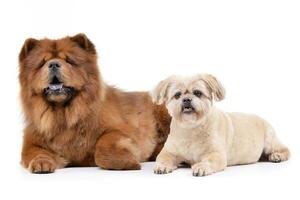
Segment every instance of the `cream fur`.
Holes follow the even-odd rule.
[[[184,162],[190,164],[192,168],[194,176],[201,176],[208,175],[223,170],[228,166],[234,165],[254,163],[258,161],[262,156],[266,156],[269,161],[274,162],[286,161],[289,157],[289,150],[278,140],[272,127],[263,119],[255,115],[239,113],[226,113],[213,106],[213,99],[218,100],[222,100],[225,96],[225,90],[219,81],[213,76],[206,74],[202,74],[192,77],[172,77],[161,82],[162,86],[158,85],[152,94],[154,102],[159,103],[165,102],[172,119],[170,130],[170,134],[162,150],[157,158],[154,172],[160,174],[165,173],[169,173],[176,169],[180,163]],[[191,99],[195,112],[191,114],[186,114],[182,112],[182,99],[187,97]],[[196,97],[193,93],[194,90],[199,90],[203,93],[201,97]],[[179,91],[183,94],[179,99],[174,99],[174,94]]]

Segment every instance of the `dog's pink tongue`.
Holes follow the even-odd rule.
[[[59,84],[50,84],[49,87],[51,90],[60,90],[62,88],[63,84],[61,83]]]

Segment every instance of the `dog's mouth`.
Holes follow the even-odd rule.
[[[54,76],[52,80],[49,84],[47,88],[45,88],[45,93],[50,93],[56,95],[58,95],[65,92],[67,90],[74,90],[72,89],[74,88],[65,86],[63,82],[61,81],[60,80],[57,76]]]
[[[191,105],[183,105],[182,108],[182,113],[186,114],[190,114],[195,112],[195,110],[193,106]]]
[[[73,87],[65,86],[63,82],[56,76],[54,76],[50,82],[47,88],[44,89],[44,95],[45,93],[46,97],[55,96],[65,96],[65,99],[70,99],[73,95],[75,91]]]

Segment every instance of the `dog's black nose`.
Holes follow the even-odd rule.
[[[185,98],[183,99],[183,103],[187,104],[185,103],[191,103],[192,99],[190,98]]]
[[[60,67],[60,63],[59,63],[55,61],[54,61],[50,63],[49,62],[48,68],[52,70],[54,70]]]

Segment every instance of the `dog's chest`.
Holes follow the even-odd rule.
[[[181,133],[169,136],[166,146],[171,149],[171,152],[180,157],[185,161],[189,163],[192,163],[198,161],[203,153],[205,152],[205,146],[207,145],[208,137],[207,139],[205,135],[203,135],[198,132],[184,132],[186,133]]]
[[[96,144],[95,143],[95,138],[93,141],[90,133],[89,135],[86,131],[82,130],[66,130],[57,134],[57,135],[47,142],[48,147],[53,151],[64,158],[71,162],[79,162],[86,158],[88,152],[91,151],[91,147]]]

